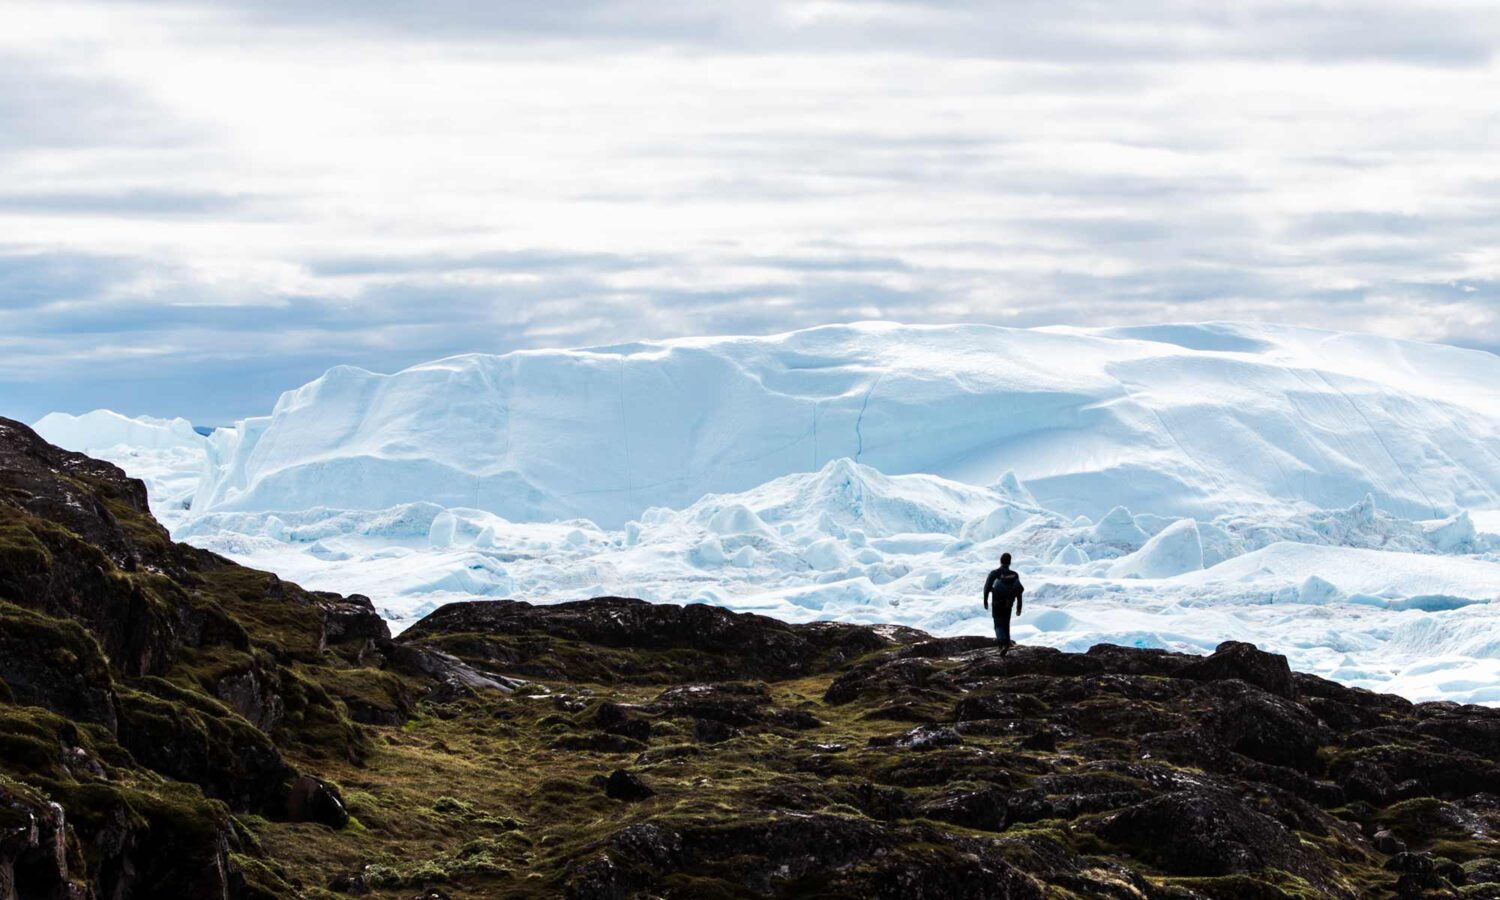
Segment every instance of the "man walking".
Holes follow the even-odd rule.
[[[983,596],[985,608],[989,610],[992,597],[994,602],[993,614],[996,639],[1003,657],[1014,643],[1010,638],[1010,621],[1012,604],[1016,615],[1021,615],[1024,587],[1017,573],[1010,568],[1012,556],[1007,551],[1000,557],[1000,567],[990,572],[985,584]]]

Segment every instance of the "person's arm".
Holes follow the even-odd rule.
[[[1022,612],[1022,606],[1024,593],[1025,589],[1023,584],[1018,579],[1017,584],[1017,595],[1016,600],[1015,615],[1019,617]]]
[[[983,597],[984,609],[989,610],[989,600],[992,593],[996,579],[995,573],[992,571],[987,577],[983,592]]]

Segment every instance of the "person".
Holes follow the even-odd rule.
[[[990,602],[994,600],[993,615],[997,643],[1003,657],[1014,643],[1010,638],[1010,620],[1012,604],[1016,615],[1021,615],[1024,587],[1017,573],[1010,568],[1012,557],[1007,551],[1000,557],[1000,567],[990,572],[985,583],[983,598],[986,609],[990,609]]]

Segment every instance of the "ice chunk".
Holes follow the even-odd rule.
[[[1035,507],[1040,505],[1032,494],[1026,488],[1013,470],[1007,470],[1003,476],[991,486],[992,490],[1004,497],[1015,502],[1026,506]]]
[[[1147,535],[1136,523],[1130,511],[1122,506],[1116,506],[1107,513],[1092,529],[1089,536],[1094,543],[1111,544],[1133,549],[1141,547],[1147,541]]]
[[[836,540],[828,537],[814,542],[802,551],[802,559],[815,570],[828,571],[839,569],[845,565],[845,561]]]
[[[1069,542],[1058,551],[1052,560],[1054,564],[1063,565],[1080,565],[1090,561],[1087,553],[1075,544]]]
[[[1189,519],[1182,519],[1167,527],[1153,537],[1139,550],[1116,561],[1108,570],[1112,578],[1165,578],[1203,569],[1203,549],[1196,521]]]
[[[691,558],[696,565],[707,567],[722,565],[727,559],[723,546],[719,538],[711,536],[703,539],[692,549]]]
[[[457,517],[451,512],[445,510],[433,519],[428,532],[428,546],[437,550],[454,546],[457,526]]]
[[[1316,575],[1309,575],[1302,583],[1297,590],[1297,601],[1305,604],[1316,605],[1326,605],[1337,602],[1343,598],[1343,592],[1338,589],[1336,585]]]
[[[1010,505],[995,508],[983,516],[972,519],[965,523],[960,532],[960,537],[964,540],[980,543],[993,539],[1013,529],[1030,516],[1029,512]]]
[[[1473,546],[1476,540],[1477,532],[1468,511],[1461,511],[1456,515],[1446,519],[1422,523],[1422,528],[1426,537],[1439,552],[1452,553]]]
[[[1024,624],[1028,624],[1042,632],[1052,632],[1075,631],[1081,628],[1079,621],[1064,611],[1057,609],[1047,609],[1035,615],[1023,616],[1021,620]]]
[[[710,518],[708,524],[709,529],[720,535],[735,535],[748,534],[771,535],[770,530],[760,518],[748,507],[740,503],[733,503],[721,509]]]
[[[162,450],[174,448],[184,448],[202,452],[207,442],[205,436],[196,432],[188,420],[180,418],[168,419],[145,416],[131,418],[108,410],[100,409],[78,416],[55,412],[44,416],[33,425],[34,430],[46,440],[66,449],[89,453],[122,446],[140,450]]]

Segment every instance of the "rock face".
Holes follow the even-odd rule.
[[[301,818],[339,827],[348,820],[333,788],[299,771],[287,755],[359,758],[368,743],[333,692],[379,696],[381,672],[359,668],[358,659],[390,641],[388,631],[366,598],[316,594],[171,540],[148,512],[144,486],[109,464],[48,445],[22,424],[0,418],[0,898],[266,896],[284,888],[267,872],[248,877],[235,861],[249,851],[232,813]]]
[[[439,646],[469,661],[525,675],[583,680],[654,682],[669,673],[674,679],[708,681],[741,678],[785,679],[810,674],[888,645],[890,641],[868,628],[837,623],[795,626],[761,616],[736,614],[709,605],[658,605],[636,599],[607,597],[538,607],[519,601],[487,601],[446,604],[402,634],[402,642]],[[900,634],[919,635],[910,629],[897,629]]]
[[[48,446],[18,424],[0,420],[0,900],[325,897],[321,887],[388,898],[419,896],[1025,898],[1500,898],[1500,711],[1445,703],[1413,704],[1291,672],[1283,657],[1230,641],[1205,658],[1101,644],[1083,655],[1022,646],[1002,658],[986,639],[934,638],[910,629],[782,622],[705,606],[671,607],[615,597],[538,607],[517,601],[444,606],[393,642],[366,599],[313,592],[170,541],[145,511],[144,493],[115,468]]]

